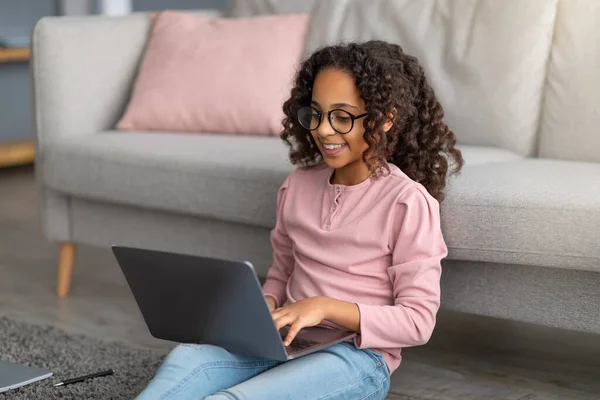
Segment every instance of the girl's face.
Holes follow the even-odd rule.
[[[358,116],[365,113],[365,105],[354,83],[354,79],[350,74],[334,68],[327,68],[320,71],[315,78],[312,93],[312,107],[322,114],[321,121],[317,129],[310,131],[327,165],[337,170],[342,169],[353,169],[363,164],[362,156],[369,146],[363,139],[364,131],[362,118],[356,119],[352,128],[347,134],[340,134],[334,130],[328,120],[327,114],[331,110],[343,110],[353,115]],[[344,119],[347,114],[333,112],[334,118],[338,118],[342,126],[352,122]]]

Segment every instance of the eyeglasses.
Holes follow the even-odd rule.
[[[368,113],[361,114],[356,116],[342,109],[335,109],[327,112],[327,118],[333,130],[341,134],[348,134],[353,128],[355,120],[367,116]],[[297,113],[297,117],[298,121],[302,127],[310,131],[317,129],[321,124],[323,113],[311,107],[307,106],[299,109]]]

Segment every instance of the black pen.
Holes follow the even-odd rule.
[[[53,385],[54,387],[67,385],[70,384],[81,382],[85,380],[97,377],[111,375],[115,372],[111,369],[107,370],[79,377],[66,380]]]

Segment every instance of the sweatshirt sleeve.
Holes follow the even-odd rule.
[[[286,291],[288,280],[292,272],[294,265],[294,261],[292,251],[292,243],[285,229],[282,216],[288,187],[290,178],[288,177],[279,189],[277,197],[277,209],[276,224],[270,235],[271,243],[273,250],[273,263],[268,271],[265,284],[263,286],[263,291],[264,295],[269,295],[275,298],[277,302],[277,307],[281,307],[285,302],[287,298]]]
[[[380,305],[358,304],[360,315],[360,333],[354,341],[359,348],[401,348],[425,344],[431,337],[440,303],[441,260],[447,256],[447,249],[442,234],[440,225],[439,204],[420,184],[407,189],[400,195],[391,220],[391,232],[389,243],[392,254],[392,264],[387,271],[393,287],[394,305]]]

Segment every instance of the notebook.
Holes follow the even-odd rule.
[[[4,392],[13,389],[51,377],[53,372],[47,370],[35,367],[29,367],[24,365],[12,363],[0,360],[0,392]]]

